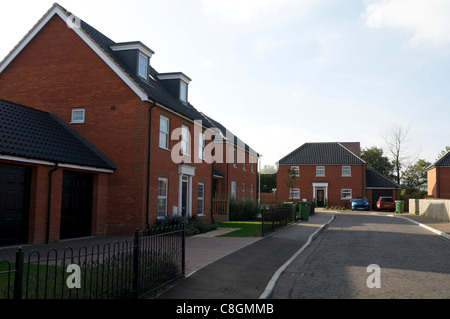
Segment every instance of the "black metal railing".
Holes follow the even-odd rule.
[[[19,248],[16,253],[15,262],[7,261],[0,261],[0,299],[137,299],[151,294],[155,294],[167,285],[184,277],[185,273],[185,241],[184,224],[179,225],[142,231],[136,230],[134,238],[120,242],[96,244],[89,248],[81,245],[77,252],[72,247],[68,247],[63,250],[50,249],[45,256],[36,250],[30,252],[25,258],[23,250]]]
[[[262,211],[261,215],[262,227],[262,237],[280,228],[288,225],[296,221],[296,211],[297,207],[296,204],[286,206],[273,208],[268,210]]]

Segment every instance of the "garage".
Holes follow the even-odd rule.
[[[66,170],[63,173],[62,201],[61,210],[61,219],[60,238],[63,239],[87,236],[91,235],[93,190],[93,174]]]
[[[369,200],[371,200],[371,204],[372,204],[371,208],[376,210],[376,203],[380,196],[388,196],[397,199],[399,195],[399,191],[401,188],[401,186],[390,180],[374,170],[367,167],[366,172],[366,195]]]
[[[379,198],[379,197],[383,196],[390,197],[394,197],[393,194],[393,190],[391,189],[373,189],[372,192],[372,209],[376,209],[376,204]]]
[[[4,246],[27,243],[28,220],[29,212],[29,195],[30,171],[28,167],[23,166],[0,163],[0,246]]]

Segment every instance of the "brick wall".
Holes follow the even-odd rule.
[[[72,108],[86,108],[86,121],[82,124],[72,124],[73,127],[117,164],[118,170],[108,178],[108,216],[100,219],[105,225],[95,227],[95,233],[132,233],[136,227],[144,227],[146,210],[146,170],[149,103],[142,102],[137,96],[87,45],[63,20],[55,16],[46,25],[29,43],[0,75],[0,97],[18,103],[44,110],[50,110],[69,124]],[[106,196],[104,191],[102,196]]]
[[[351,166],[351,177],[342,176],[342,165],[320,165],[325,167],[325,176],[316,176],[316,165],[280,165],[277,174],[277,201],[289,201],[289,189],[285,182],[289,174],[287,170],[292,166],[299,166],[300,176],[296,178],[296,188],[300,188],[300,199],[295,199],[298,200],[306,199],[312,202],[315,197],[313,187],[313,183],[323,183],[328,182],[328,206],[347,206],[349,201],[341,199],[341,189],[352,189],[352,196],[359,196],[364,195],[365,189],[365,165],[344,165]]]
[[[92,231],[93,235],[116,234],[132,234],[135,228],[145,228],[147,213],[147,198],[149,207],[148,220],[152,225],[157,217],[158,181],[160,177],[168,179],[167,213],[171,216],[174,206],[178,206],[179,173],[177,163],[172,162],[171,151],[179,141],[170,141],[169,151],[159,147],[160,115],[170,118],[170,131],[184,124],[188,126],[191,133],[195,132],[192,122],[158,106],[153,107],[151,125],[151,146],[149,193],[147,197],[148,134],[151,103],[142,101],[96,53],[59,17],[55,15],[15,58],[0,75],[0,97],[18,103],[39,109],[51,111],[68,123],[71,121],[71,109],[76,108],[85,108],[85,123],[70,125],[117,164],[117,171],[106,176],[99,175],[94,178],[95,183]],[[204,163],[193,163],[196,167],[192,183],[192,214],[197,214],[198,183],[204,183],[204,215],[198,219],[210,221],[212,189],[212,166]],[[242,181],[246,185],[245,194],[249,197],[253,185],[253,198],[257,196],[256,182],[257,168],[255,163],[253,173],[247,161],[247,168],[244,172],[240,163],[237,168],[228,169],[230,179],[238,181],[238,195],[242,195]],[[40,222],[35,222],[31,231],[36,241],[42,241]],[[45,183],[48,177],[39,168],[36,183]],[[57,240],[59,233],[56,223],[52,228],[52,239]],[[193,157],[196,153],[194,141],[199,136],[192,136],[191,151]],[[41,207],[36,203],[36,218],[40,217]],[[231,182],[227,182],[227,187],[231,189]],[[57,187],[53,193],[61,191]],[[55,215],[58,208],[55,204]]]
[[[435,167],[427,171],[428,195],[429,195],[435,198],[450,199],[450,167]]]

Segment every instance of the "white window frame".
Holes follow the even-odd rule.
[[[246,171],[246,163],[245,165],[246,159],[246,155],[244,151],[243,153],[243,170]]]
[[[342,166],[342,176],[351,176],[351,166]]]
[[[157,218],[162,218],[166,216],[167,216],[167,209],[168,205],[167,201],[168,195],[168,179],[166,178],[158,178],[158,194],[157,213]],[[160,213],[159,206],[159,202],[160,200],[164,200],[165,202],[164,215],[161,215]],[[164,182],[165,184],[165,195],[160,195],[160,182]]]
[[[147,79],[148,73],[148,57],[141,53],[139,53],[138,62],[138,75],[143,78],[146,79]]]
[[[236,199],[237,188],[237,184],[236,181],[231,181],[231,197],[235,199]]]
[[[316,176],[323,177],[325,176],[325,166],[316,166]],[[323,170],[323,174],[322,172]]]
[[[187,103],[187,96],[188,86],[185,82],[181,81],[180,84],[180,100],[183,102]]]
[[[170,119],[162,115],[160,117],[160,130],[159,143],[159,147],[168,150],[169,148],[169,139],[170,123]],[[162,123],[163,121],[167,121],[167,131],[162,130]],[[161,139],[164,135],[165,141],[165,145],[161,145],[162,140]]]
[[[71,111],[71,120],[70,124],[80,124],[85,123],[85,108],[73,108]],[[78,113],[80,114],[77,114]]]
[[[300,176],[299,167],[300,166],[291,166],[290,169],[296,171],[296,172],[295,176],[298,177]]]
[[[289,198],[296,199],[300,199],[300,188],[290,188],[289,193],[290,191],[289,196],[290,194]],[[295,192],[299,194],[297,196],[293,196]]]
[[[198,152],[198,158],[202,160],[205,160],[205,149],[206,145],[205,134],[203,133],[199,133],[199,137]]]
[[[181,147],[181,151],[182,155],[190,155],[190,134],[189,127],[185,125],[182,125]]]
[[[237,149],[233,147],[233,167],[236,168],[237,166]]]
[[[342,189],[341,190],[341,199],[348,200],[346,199],[351,199],[352,197],[352,189],[348,188],[344,188]]]
[[[204,216],[204,200],[205,196],[204,194],[205,190],[205,186],[204,183],[198,183],[197,196],[197,206],[198,204],[197,211],[197,216]],[[202,189],[202,196],[200,196],[200,192],[199,190],[200,186]]]
[[[242,198],[245,199],[245,184],[243,181],[242,186]]]
[[[249,160],[251,167],[251,172],[254,173],[254,169],[253,156],[250,156],[249,154]]]

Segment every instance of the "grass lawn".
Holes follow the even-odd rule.
[[[220,237],[246,237],[257,236],[261,235],[261,222],[257,221],[225,221],[221,222],[216,222],[219,228],[240,228],[235,231],[219,236]]]

